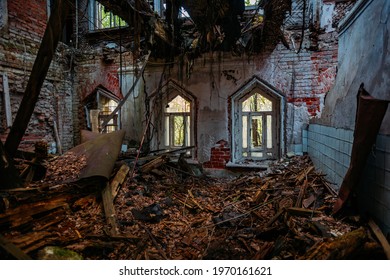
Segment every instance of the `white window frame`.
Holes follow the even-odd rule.
[[[196,146],[196,132],[197,130],[196,125],[197,107],[196,98],[193,94],[181,87],[178,83],[173,80],[169,80],[162,87],[151,94],[150,105],[151,109],[155,107],[160,109],[153,111],[153,118],[157,135],[152,139],[151,146],[154,149],[163,149],[174,150],[180,148],[176,146],[166,145],[165,123],[166,113],[165,109],[169,102],[171,102],[175,97],[179,95],[190,103],[190,111],[187,116],[189,119],[189,137],[184,147],[192,146]],[[187,149],[186,155],[193,158],[195,154],[193,149]]]
[[[238,104],[239,106],[240,122],[241,128],[244,125],[243,121],[243,117],[247,117],[246,126],[246,142],[244,148],[244,140],[242,139],[241,153],[240,157],[248,159],[256,159],[271,158],[275,158],[276,128],[274,122],[276,118],[275,110],[276,112],[275,103],[277,101],[262,93],[259,90],[255,89],[245,96],[239,100]],[[247,100],[256,93],[272,102],[272,111],[243,111],[242,106],[243,102]],[[252,147],[251,140],[252,142],[252,133],[251,120],[257,117],[261,117],[262,127],[261,141],[262,143],[261,147]],[[268,117],[271,117],[271,135],[268,135]],[[268,147],[269,136],[271,139],[272,147]],[[241,131],[242,138],[244,138],[244,130]],[[256,154],[260,154],[261,152],[262,156],[256,156]]]
[[[166,109],[168,104],[172,101],[178,96],[179,96],[185,100],[190,103],[190,112],[167,112],[165,109],[164,116],[164,144],[166,148],[170,149],[181,148],[191,146],[191,124],[192,120],[191,115],[191,100],[189,100],[184,96],[180,94],[177,94],[166,103],[164,107]],[[183,117],[184,137],[182,146],[175,145],[175,138],[174,140],[175,132],[174,134],[175,126],[174,122],[175,118],[179,116]],[[168,117],[168,124],[166,121]]]
[[[232,163],[239,163],[249,159],[254,160],[263,160],[271,158],[279,158],[282,153],[283,155],[285,151],[284,142],[284,123],[282,120],[284,119],[285,97],[269,84],[254,76],[250,81],[237,91],[231,95],[230,99],[231,109],[230,107],[231,121],[231,126],[230,131],[232,147]],[[272,144],[273,144],[274,153],[272,157],[267,157],[266,153],[264,157],[243,157],[242,141],[242,101],[245,100],[255,92],[259,93],[273,102],[273,114],[272,121],[274,129],[272,130],[273,138]]]

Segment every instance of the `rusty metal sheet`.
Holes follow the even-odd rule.
[[[108,180],[110,177],[116,161],[120,152],[125,132],[121,130],[114,132],[105,134],[100,134],[99,136],[93,137],[89,140],[75,147],[68,151],[78,156],[85,156],[87,162],[85,167],[81,170],[79,175],[79,179],[83,179],[96,176],[104,177]]]
[[[352,148],[350,165],[341,185],[338,195],[338,197],[333,207],[333,214],[335,214],[341,210],[354,188],[358,185],[360,179],[369,154],[375,141],[383,119],[386,113],[389,101],[376,99],[371,96],[364,88],[363,83],[358,91],[357,100],[357,109],[355,122],[354,139]]]
[[[101,134],[101,133],[89,131],[87,130],[81,130],[81,143],[85,143],[86,142],[94,139],[103,134]]]

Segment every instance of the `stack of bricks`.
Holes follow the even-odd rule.
[[[226,145],[228,144],[225,140],[221,140],[217,142],[215,146],[211,148],[211,152],[210,161],[204,163],[203,166],[205,168],[210,168],[223,169],[226,167],[226,163],[230,160],[231,156],[231,149]]]

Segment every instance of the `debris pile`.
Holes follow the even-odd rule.
[[[117,161],[110,180],[102,190],[100,183],[96,188],[84,188],[76,183],[51,186],[43,181],[33,182],[26,189],[4,190],[0,193],[0,236],[4,245],[0,252],[1,258],[40,258],[42,251],[49,246],[57,246],[74,252],[86,259],[183,259],[188,260],[211,259],[358,259],[362,258],[379,259],[385,258],[384,249],[371,232],[372,227],[355,217],[338,220],[331,216],[332,208],[337,195],[323,175],[315,170],[308,156],[299,156],[274,162],[267,171],[242,173],[233,179],[209,177],[200,167],[187,164],[184,158],[176,162],[172,153],[139,160],[136,165],[133,159]],[[72,169],[72,165],[65,164],[57,168],[65,173]],[[63,175],[52,170],[50,178]]]
[[[46,180],[49,181],[55,180],[60,181],[73,181],[77,180],[80,176],[80,171],[87,165],[87,161],[85,155],[79,156],[71,152],[70,152],[62,156],[55,158],[47,163]]]

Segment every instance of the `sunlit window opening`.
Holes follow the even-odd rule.
[[[90,15],[90,29],[93,30],[113,28],[115,28],[127,26],[127,23],[122,19],[118,16],[107,10],[106,9],[103,5],[98,2],[94,0],[91,0],[89,5],[90,5],[89,9]]]
[[[258,93],[255,93],[243,100],[241,105],[242,117],[242,125],[241,129],[242,133],[242,152],[243,157],[260,158],[271,155],[267,154],[266,156],[264,153],[267,149],[272,149],[273,145],[272,134],[272,113],[273,105],[272,101]]]
[[[165,120],[164,124],[165,128],[164,130],[165,146],[173,148],[177,148],[186,146],[190,146],[190,123],[191,103],[180,95],[178,95],[168,103],[165,109]]]

